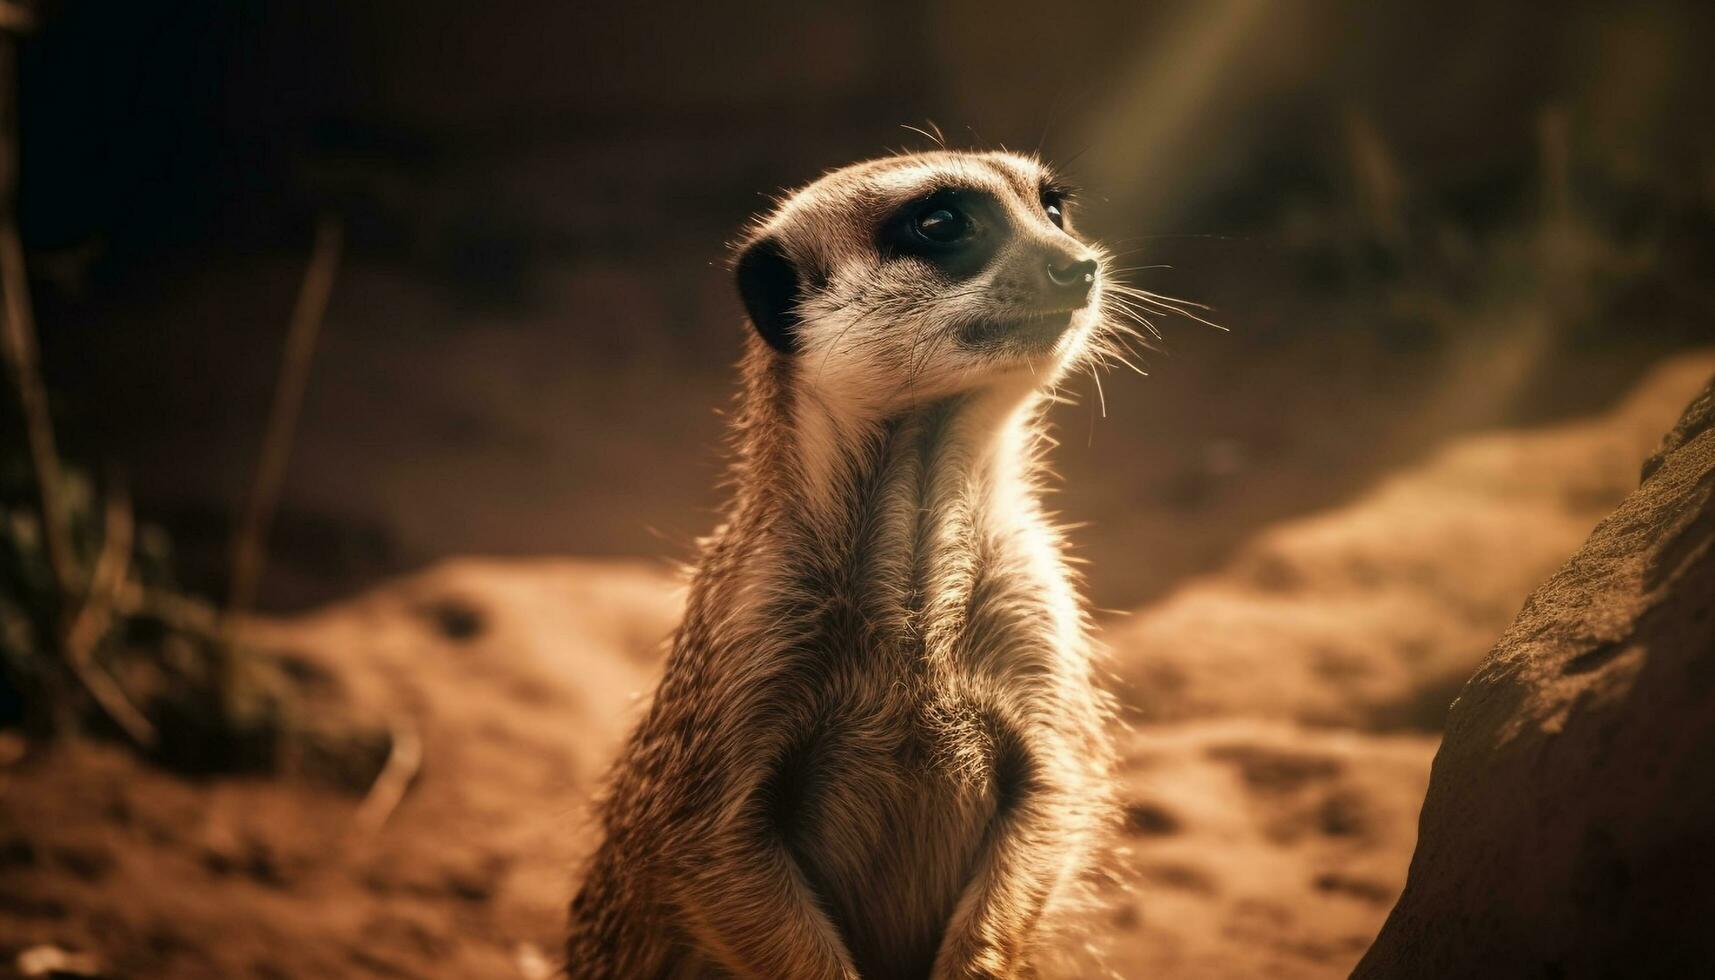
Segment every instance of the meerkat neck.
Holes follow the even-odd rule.
[[[778,398],[752,397],[740,439],[752,452],[738,481],[748,488],[738,533],[765,545],[749,553],[764,580],[776,580],[792,594],[841,597],[880,635],[931,656],[951,650],[979,578],[1005,549],[1028,547],[1029,528],[1035,527],[1035,413],[1039,408],[1031,399],[997,397],[991,392],[959,395],[866,420],[831,414],[813,400],[799,401],[788,388]]]
[[[924,480],[921,490],[999,488],[1012,483],[1028,490],[1035,460],[1033,432],[1041,396],[1030,386],[994,387],[939,397],[900,407],[866,404],[861,393],[827,394],[804,384],[790,362],[754,358],[747,373],[746,407],[739,423],[738,440],[742,455],[739,483],[766,488],[768,508],[815,525],[837,525],[861,499],[878,493],[891,473],[895,493],[903,489],[896,481],[908,475]]]
[[[789,470],[799,475],[795,487],[778,502],[786,511],[808,525],[835,535],[863,532],[863,526],[851,524],[852,517],[873,519],[890,505],[920,509],[944,516],[951,510],[968,511],[974,521],[993,495],[1027,491],[1024,482],[1034,458],[1026,451],[1033,406],[1018,399],[1004,399],[988,393],[966,393],[867,418],[831,409],[811,397],[795,403],[790,423]]]

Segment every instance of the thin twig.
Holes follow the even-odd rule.
[[[390,726],[390,747],[388,759],[354,815],[354,829],[360,835],[371,836],[379,832],[396,809],[420,768],[422,760],[422,742],[415,725],[400,717]]]
[[[129,500],[122,491],[110,488],[106,501],[102,547],[93,569],[87,594],[65,634],[64,649],[69,666],[91,696],[113,722],[141,748],[150,749],[157,743],[155,729],[124,693],[114,678],[94,661],[94,651],[109,631],[115,606],[129,576],[134,526]]]
[[[315,245],[300,288],[289,325],[285,348],[254,482],[234,540],[230,589],[226,614],[229,626],[250,610],[264,571],[268,530],[275,511],[316,345],[342,249],[342,230],[337,220],[325,216],[318,224]]]
[[[37,490],[44,544],[62,603],[76,591],[78,571],[61,494],[60,470],[45,388],[42,381],[24,255],[15,219],[18,165],[17,114],[17,38],[9,31],[0,29],[0,289],[5,316],[3,349],[13,374],[26,431]],[[21,29],[16,21],[31,12],[15,3],[6,3],[1,11],[0,26]]]
[[[5,323],[4,338],[5,357],[12,372],[25,427],[38,499],[43,538],[56,587],[62,597],[69,597],[76,589],[78,576],[76,559],[71,545],[61,488],[60,468],[45,389],[40,373],[24,260],[16,225],[9,219],[0,223],[0,289],[4,294]]]

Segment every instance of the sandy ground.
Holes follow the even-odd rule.
[[[31,754],[0,773],[0,971],[41,943],[94,954],[110,976],[239,978],[401,977],[526,978],[549,976],[577,855],[592,841],[584,803],[650,684],[680,598],[670,569],[623,561],[456,559],[309,614],[257,623],[256,639],[291,658],[300,677],[360,712],[420,732],[424,760],[416,782],[388,823],[372,836],[354,829],[355,796],[299,780],[185,780],[138,764],[121,748],[89,742]],[[1122,863],[1131,883],[1092,931],[1111,943],[1113,972],[1122,977],[1340,977],[1350,970],[1402,886],[1441,716],[1453,689],[1523,600],[1637,480],[1637,466],[1715,365],[1706,353],[1665,362],[1609,411],[1574,423],[1461,438],[1336,509],[1272,527],[1239,550],[1223,570],[1184,583],[1157,602],[1102,623],[1127,724],[1121,738],[1127,811]]]

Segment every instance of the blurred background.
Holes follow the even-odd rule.
[[[549,977],[593,790],[654,677],[680,601],[672,567],[717,520],[723,425],[744,330],[727,243],[774,195],[855,159],[932,144],[1038,151],[1079,185],[1078,225],[1120,252],[1133,285],[1208,305],[1211,325],[1165,316],[1142,369],[1075,381],[1057,423],[1055,508],[1072,527],[1124,719],[1124,889],[1094,931],[1115,941],[1118,976],[1344,977],[1400,893],[1447,704],[1527,595],[1637,483],[1639,464],[1715,366],[1715,5],[1703,2],[1513,4],[1244,0],[675,4],[338,0],[0,0],[0,28],[18,38],[19,224],[76,555],[69,575],[49,566],[11,371],[0,432],[0,976]],[[343,230],[327,300],[280,486],[253,618],[232,600],[234,540],[259,468],[292,313],[321,227]]]
[[[1063,496],[1100,602],[1131,605],[1208,566],[1263,523],[1342,499],[1389,467],[1464,429],[1561,417],[1605,403],[1662,350],[1709,338],[1715,217],[1715,141],[1709,131],[1715,13],[1704,3],[1563,4],[1553,11],[1479,4],[1072,3],[998,8],[988,2],[683,4],[177,2],[67,2],[22,46],[22,227],[36,295],[47,379],[68,456],[125,473],[141,515],[169,529],[191,585],[219,591],[233,519],[255,467],[287,319],[320,213],[343,219],[347,240],[298,429],[262,599],[278,609],[323,600],[442,555],[477,552],[680,556],[713,521],[721,423],[743,325],[727,272],[727,241],[774,194],[851,160],[929,142],[909,127],[939,126],[951,144],[1039,150],[1083,187],[1081,224],[1123,252],[1138,286],[1210,304],[1229,334],[1170,318],[1140,377],[1108,378],[1104,419],[1086,381],[1061,417]]]

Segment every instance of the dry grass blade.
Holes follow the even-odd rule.
[[[69,665],[79,681],[105,713],[134,742],[147,750],[157,742],[154,728],[123,692],[113,678],[94,661],[94,652],[109,630],[116,604],[129,576],[134,524],[128,498],[121,492],[110,490],[105,509],[102,549],[95,563],[86,597],[65,633],[64,650]]]
[[[216,614],[210,607],[167,590],[147,588],[135,581],[125,581],[114,598],[114,609],[124,616],[143,616],[158,620],[172,630],[215,642],[222,637],[222,625]]]
[[[372,836],[380,831],[397,807],[420,769],[422,758],[422,741],[415,726],[404,720],[396,720],[391,727],[389,755],[383,769],[374,781],[354,817],[355,832],[363,836]]]
[[[292,312],[278,383],[270,411],[255,480],[234,539],[232,576],[227,611],[230,625],[251,608],[264,570],[267,534],[278,499],[312,361],[342,249],[342,230],[336,219],[324,218],[318,225],[315,245]]]
[[[19,158],[17,138],[17,39],[10,34],[34,26],[33,11],[10,0],[0,0],[0,290],[5,318],[0,344],[15,380],[37,490],[43,537],[56,586],[62,599],[68,601],[77,586],[78,570],[61,493],[60,469],[46,393],[40,374],[36,335],[23,249],[16,222],[16,199]]]
[[[9,217],[0,226],[0,290],[4,295],[5,324],[3,334],[5,357],[12,371],[25,427],[32,468],[35,478],[44,541],[54,579],[61,596],[69,597],[77,590],[78,569],[70,538],[62,495],[60,468],[45,388],[41,379],[24,256],[16,225]]]

